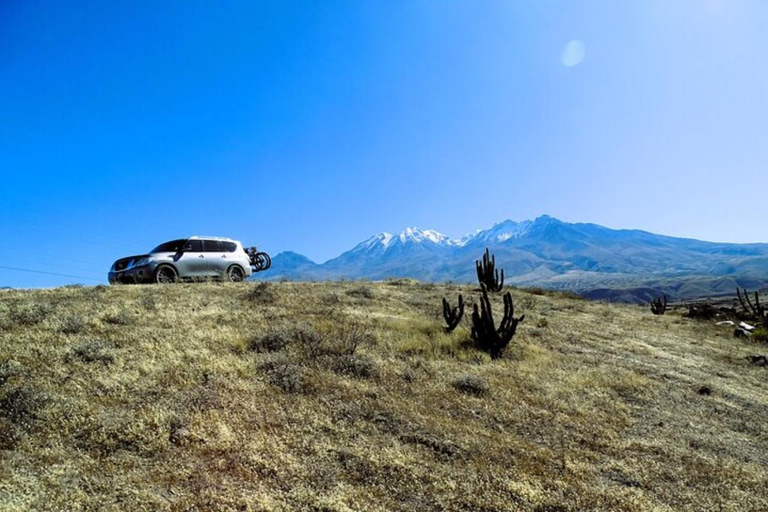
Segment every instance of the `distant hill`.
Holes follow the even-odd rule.
[[[633,302],[647,301],[649,297],[663,292],[680,299],[732,292],[738,286],[761,288],[768,285],[768,243],[729,244],[670,237],[637,230],[616,230],[593,224],[567,223],[546,215],[531,221],[516,222],[508,220],[461,239],[452,239],[436,231],[409,228],[399,234],[381,233],[362,242],[350,250],[322,264],[318,264],[299,254],[287,252],[276,255],[271,270],[258,278],[304,280],[355,279],[362,278],[376,280],[405,277],[428,281],[474,282],[475,278],[474,262],[487,246],[496,255],[497,265],[504,269],[508,284],[519,286],[534,286],[573,291],[595,298]]]

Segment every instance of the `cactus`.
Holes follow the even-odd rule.
[[[511,295],[508,291],[504,296],[504,316],[497,330],[495,326],[492,309],[485,285],[481,283],[482,296],[479,310],[477,304],[473,305],[471,337],[477,348],[489,353],[492,359],[498,359],[515,334],[518,324],[524,320],[525,314],[518,318],[514,318],[514,307]]]
[[[459,295],[458,302],[458,306],[455,308],[451,308],[449,302],[443,297],[443,315],[447,324],[446,332],[451,332],[459,325],[464,313],[464,304],[462,295]]]
[[[494,292],[498,292],[502,290],[504,281],[504,273],[503,268],[499,274],[499,269],[495,269],[495,256],[489,255],[489,250],[487,247],[483,256],[482,261],[476,260],[476,268],[478,280],[481,286],[485,286],[488,291]]]
[[[764,306],[760,304],[759,294],[756,290],[754,293],[754,304],[750,299],[749,294],[745,287],[743,297],[739,287],[737,287],[737,295],[742,307],[747,314],[751,314],[757,319],[762,321],[764,325],[768,326],[768,318]]]
[[[662,315],[666,312],[667,308],[667,298],[666,294],[662,294],[662,295],[658,297],[651,302],[651,310],[654,315]]]

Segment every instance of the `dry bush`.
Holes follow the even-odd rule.
[[[276,357],[263,362],[259,367],[260,371],[266,374],[269,383],[287,393],[304,393],[309,391],[310,387],[307,382],[305,377],[303,368],[293,363],[288,359],[284,357]]]
[[[71,362],[76,360],[87,363],[97,362],[106,365],[114,364],[115,358],[113,352],[113,348],[111,344],[98,340],[81,342],[74,346],[66,358],[67,362]]]
[[[30,427],[36,411],[41,403],[41,398],[35,390],[27,386],[22,383],[1,392],[0,399],[0,417],[5,419],[18,428],[26,429]]]
[[[258,353],[269,352],[277,352],[283,350],[296,340],[297,336],[295,327],[284,326],[274,327],[270,325],[265,334],[261,335],[252,336],[247,343],[247,349]]]
[[[367,299],[369,300],[375,298],[375,294],[373,290],[370,286],[363,285],[351,289],[346,291],[346,294],[351,297]]]
[[[475,396],[482,396],[487,394],[490,388],[488,382],[484,379],[476,375],[467,374],[458,377],[451,382],[451,385],[457,390],[463,393]]]
[[[59,331],[65,334],[77,334],[81,332],[84,328],[86,324],[84,320],[80,316],[74,315],[67,315],[61,319]]]
[[[11,360],[4,360],[0,365],[0,388],[4,385],[14,377],[20,376],[24,374],[25,370],[23,366],[15,361]]]
[[[257,304],[271,304],[277,301],[278,295],[273,284],[269,282],[259,282],[252,286],[246,294],[246,299]]]
[[[362,355],[344,354],[333,359],[331,363],[331,369],[336,373],[342,375],[356,377],[365,379],[377,377],[379,373],[377,366],[371,358]]]
[[[133,322],[133,318],[127,310],[123,309],[122,310],[105,315],[103,319],[106,323],[113,325],[124,326],[129,325]]]
[[[24,304],[12,309],[10,317],[13,323],[22,326],[30,326],[38,324],[44,321],[52,313],[53,309],[49,304],[30,303],[32,304]]]

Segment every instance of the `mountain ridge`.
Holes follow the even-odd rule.
[[[721,292],[724,278],[733,286],[762,287],[768,285],[768,243],[733,244],[667,236],[636,229],[613,229],[590,223],[568,223],[547,215],[543,215],[533,220],[517,221],[506,220],[462,238],[453,239],[435,230],[411,227],[397,234],[385,232],[372,236],[336,257],[319,264],[294,252],[283,252],[273,257],[273,266],[268,274],[256,278],[272,280],[279,279],[312,280],[413,278],[425,281],[473,282],[475,278],[474,262],[487,246],[496,256],[497,266],[505,269],[508,284],[519,286],[533,286],[574,291],[594,298],[633,297],[636,302],[645,301],[649,293],[665,293],[676,298],[689,298],[692,293],[705,294]]]

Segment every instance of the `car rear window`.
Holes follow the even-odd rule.
[[[221,242],[214,240],[205,240],[203,244],[203,252],[222,252]]]
[[[222,241],[224,242],[221,242],[223,249],[224,252],[235,252],[237,248],[236,244],[232,242]]]

